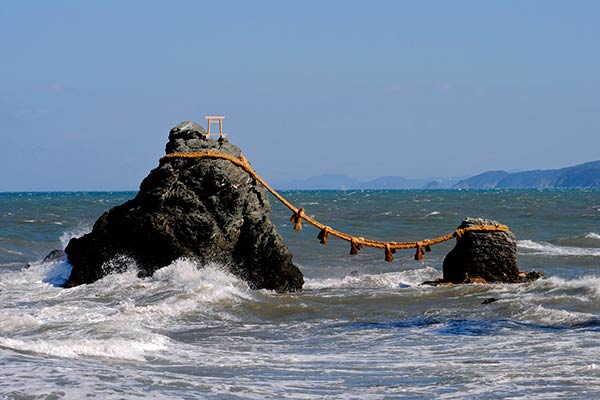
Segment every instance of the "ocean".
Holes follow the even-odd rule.
[[[600,399],[600,192],[583,190],[407,191],[291,191],[283,193],[294,203],[325,224],[358,236],[397,241],[425,239],[453,231],[464,217],[488,217],[508,225],[517,236],[519,268],[544,272],[546,279],[523,284],[482,284],[430,287],[419,283],[440,277],[443,259],[454,242],[437,245],[420,261],[413,260],[414,251],[398,251],[392,264],[384,261],[383,251],[368,249],[350,257],[348,244],[332,238],[327,246],[319,244],[316,228],[293,231],[289,211],[272,199],[272,219],[294,255],[294,261],[305,274],[305,291],[288,294],[252,290],[220,265],[197,265],[191,260],[179,259],[148,278],[138,278],[133,265],[126,273],[110,275],[95,283],[68,289],[61,288],[70,271],[67,262],[41,261],[50,250],[65,247],[69,239],[87,233],[102,212],[135,196],[133,192],[103,193],[0,193],[0,398],[16,399],[143,398],[154,399],[518,399]],[[490,297],[498,300],[489,304],[481,304]]]

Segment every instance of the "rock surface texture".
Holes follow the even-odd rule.
[[[67,287],[93,282],[111,272],[125,269],[132,260],[136,263],[141,276],[146,276],[182,257],[194,258],[202,265],[213,262],[226,266],[256,289],[270,289],[282,292],[300,290],[303,285],[303,275],[292,262],[292,256],[269,218],[270,205],[266,192],[256,181],[240,168],[225,159],[184,159],[172,158],[163,160],[142,182],[135,198],[104,213],[96,222],[91,233],[70,241],[65,251],[73,268]],[[224,139],[213,140],[204,136],[204,129],[193,122],[183,122],[171,130],[165,153],[213,150],[239,157],[241,150]]]
[[[519,270],[517,263],[517,245],[515,236],[511,231],[505,232],[466,232],[461,238],[457,238],[456,245],[446,256],[443,262],[443,278],[436,281],[426,283],[431,284],[458,283],[517,283],[538,279],[543,275],[536,272],[524,273]],[[495,225],[499,222],[483,218],[465,218],[458,228],[465,228],[478,225]]]

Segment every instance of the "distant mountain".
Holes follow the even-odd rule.
[[[458,182],[453,188],[464,189],[529,188],[539,189],[552,188],[600,188],[600,160],[560,169],[546,170],[535,170],[511,173],[504,171],[489,171]]]
[[[362,182],[344,175],[326,174],[324,175],[316,176],[301,180],[297,180],[285,182],[275,185],[279,190],[345,190],[354,188]]]
[[[355,189],[372,189],[376,190],[397,189],[407,189],[422,188],[430,179],[412,179],[406,178],[399,176],[384,176],[365,182],[359,184]]]
[[[458,178],[447,178],[432,180],[432,178],[426,179],[412,179],[399,176],[386,176],[367,181],[360,181],[344,175],[328,174],[311,177],[306,179],[284,182],[274,185],[277,189],[284,190],[387,190],[410,189],[419,189],[423,188],[430,189],[446,189],[451,188],[454,183],[458,181]]]
[[[426,179],[412,179],[399,176],[386,176],[367,181],[361,181],[345,175],[335,174],[329,174],[311,177],[306,179],[285,182],[275,185],[276,189],[287,190],[368,190],[425,189],[486,189],[509,188],[533,188],[537,189],[554,188],[600,188],[600,160],[560,169],[511,172],[503,171],[490,171],[465,179],[458,178]]]

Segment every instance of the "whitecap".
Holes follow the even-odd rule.
[[[96,338],[74,339],[51,340],[37,339],[16,339],[4,337],[0,337],[0,346],[23,352],[30,352],[59,357],[73,358],[90,357],[98,357],[120,359],[139,361],[145,361],[147,355],[163,352],[169,347],[170,341],[166,336],[155,334],[146,334],[140,337],[128,339],[118,338],[100,339]]]
[[[558,277],[551,277],[544,279],[537,280],[531,283],[531,288],[541,290],[545,292],[553,293],[565,289],[578,290],[582,290],[582,293],[586,299],[591,300],[589,295],[600,297],[600,277],[592,276],[584,276],[576,279],[565,279]]]
[[[62,248],[65,249],[71,239],[80,237],[87,233],[91,232],[91,227],[86,225],[83,225],[76,228],[63,232],[63,233],[60,237],[60,241],[62,245]]]
[[[22,312],[16,313],[12,310],[4,310],[0,312],[0,319],[2,322],[0,325],[0,332],[4,333],[8,332],[12,333],[22,331],[26,332],[30,331],[34,328],[38,327],[42,323],[35,318]]]
[[[45,276],[42,280],[44,283],[48,283],[54,286],[59,287],[64,287],[71,274],[73,266],[65,260],[54,265],[49,269]]]
[[[392,212],[390,211],[385,211],[387,212],[376,213],[378,214],[373,214],[373,216],[388,216],[392,214]]]
[[[196,300],[204,302],[219,302],[227,300],[233,300],[241,298],[246,299],[252,299],[247,284],[237,277],[232,274],[223,266],[212,263],[205,266],[201,266],[193,260],[183,258],[175,261],[169,265],[156,271],[151,278],[152,281],[166,283],[170,286],[187,293],[194,295]]]
[[[600,234],[594,232],[590,232],[585,235],[585,238],[592,239],[600,240]]]
[[[552,256],[600,256],[600,249],[596,248],[586,248],[566,246],[559,246],[544,242],[537,242],[529,240],[519,240],[517,243],[518,247],[522,249],[532,251],[528,254]]]
[[[516,317],[521,322],[556,327],[574,327],[584,325],[590,323],[595,323],[599,321],[596,315],[590,313],[570,311],[563,309],[557,309],[545,307],[541,305],[538,305],[531,308],[528,308],[522,312],[522,314]]]
[[[14,250],[2,248],[0,248],[0,251],[4,252],[8,254],[15,255],[23,256],[24,254],[24,253]]]
[[[410,286],[416,286],[427,280],[431,280],[439,277],[440,272],[432,267],[424,267],[426,268],[404,271],[379,274],[349,275],[339,278],[310,279],[306,277],[304,288],[310,290],[342,288],[397,288],[405,285]]]
[[[431,212],[424,216],[426,217],[433,216],[441,214],[439,211],[435,211]]]

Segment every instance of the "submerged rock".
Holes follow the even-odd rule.
[[[543,274],[536,272],[524,273],[519,270],[517,263],[517,245],[515,235],[510,231],[481,232],[472,231],[465,232],[463,236],[457,239],[455,247],[447,254],[443,262],[443,278],[425,283],[434,285],[468,283],[516,283],[529,281],[541,278]],[[498,225],[497,221],[481,218],[466,218],[458,228],[465,228],[480,225]]]
[[[104,213],[96,222],[91,233],[71,240],[65,251],[73,268],[67,287],[93,282],[111,272],[124,270],[131,261],[135,262],[141,276],[146,276],[182,257],[192,258],[202,264],[213,262],[228,266],[231,271],[248,282],[252,288],[282,291],[299,291],[303,285],[303,275],[292,262],[292,256],[269,218],[270,204],[266,192],[251,176],[227,160],[215,159],[183,159],[171,158],[161,160],[160,164],[142,182],[135,198]],[[239,148],[231,144],[225,139],[213,140],[205,136],[204,128],[192,122],[183,122],[171,130],[166,148],[166,153],[203,151],[212,150],[239,157],[241,153]]]
[[[46,255],[42,261],[43,263],[50,262],[54,262],[63,261],[66,257],[66,255],[64,251],[59,249],[55,249]]]

